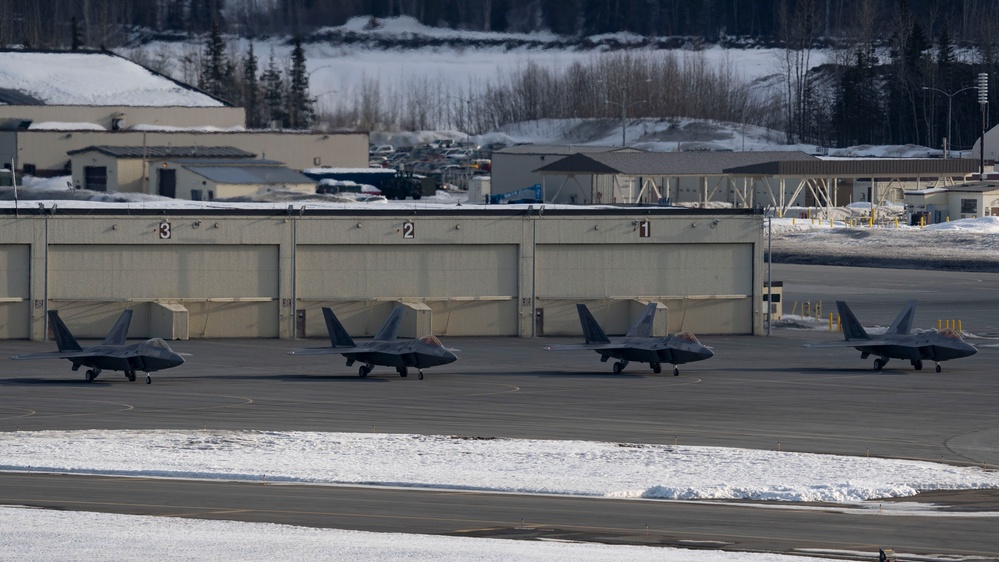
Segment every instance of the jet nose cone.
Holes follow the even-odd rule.
[[[444,364],[455,362],[457,360],[457,356],[452,352],[448,350],[444,350],[443,358]]]
[[[710,358],[714,356],[714,351],[707,347],[702,347],[699,352],[700,359],[706,359]]]

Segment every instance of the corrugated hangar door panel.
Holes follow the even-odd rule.
[[[58,245],[50,247],[49,298],[53,300],[177,299],[235,298],[278,298],[278,245],[171,245],[160,246],[137,246]]]
[[[296,265],[297,295],[299,299],[350,299],[409,298],[442,299],[466,297],[516,297],[518,284],[517,246],[511,245],[363,245],[359,246],[299,246]]]
[[[29,318],[30,314],[30,298],[29,275],[30,267],[29,263],[30,249],[28,245],[0,245],[0,339],[23,338],[28,338],[30,334]]]
[[[635,244],[628,245],[539,245],[537,251],[537,298],[574,298],[587,299],[629,296],[684,296],[751,295],[753,274],[753,244]]]

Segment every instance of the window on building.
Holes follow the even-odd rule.
[[[192,189],[191,192],[191,200],[194,201],[201,201],[202,199],[202,191],[199,189]]]
[[[36,169],[36,165],[27,163],[23,164],[23,173],[26,175],[35,175],[37,170]]]
[[[84,188],[89,190],[98,191],[107,191],[107,168],[102,166],[86,166],[84,169]]]
[[[977,199],[960,199],[961,207],[961,214],[977,214]]]

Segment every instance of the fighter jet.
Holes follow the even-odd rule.
[[[396,340],[403,309],[402,305],[397,305],[371,341],[367,343],[358,345],[351,338],[330,308],[322,307],[332,347],[298,349],[287,352],[291,355],[340,354],[347,358],[346,366],[351,366],[358,361],[363,363],[359,369],[359,375],[362,379],[369,374],[375,365],[394,367],[401,377],[407,377],[409,367],[417,367],[419,380],[424,379],[423,368],[453,363],[457,358],[452,350],[444,347],[438,338],[432,335],[410,340]]]
[[[555,351],[578,350],[592,350],[601,355],[601,362],[605,362],[612,357],[619,360],[613,364],[613,373],[618,374],[632,361],[643,363],[649,363],[654,373],[661,373],[661,364],[666,363],[672,364],[674,377],[680,374],[677,365],[707,359],[713,356],[712,350],[701,344],[691,332],[678,332],[671,336],[655,337],[651,335],[657,303],[649,303],[639,318],[623,338],[609,339],[584,304],[576,304],[586,344],[551,345],[544,349]]]
[[[890,358],[908,359],[915,370],[922,370],[924,360],[936,361],[936,372],[941,372],[941,361],[965,357],[975,354],[978,350],[973,346],[965,342],[956,330],[948,329],[936,332],[927,332],[917,335],[909,334],[913,320],[916,301],[909,301],[893,322],[884,335],[872,337],[867,333],[845,302],[836,301],[841,320],[845,341],[831,341],[807,343],[803,347],[816,348],[835,348],[852,347],[861,352],[861,360],[875,354],[874,371],[880,371],[887,364]]]
[[[83,349],[60,318],[57,311],[49,311],[48,315],[58,348],[57,352],[45,352],[11,356],[11,360],[21,360],[63,358],[72,361],[72,371],[78,371],[81,366],[89,367],[85,374],[85,381],[92,382],[105,369],[116,371],[123,371],[128,380],[135,382],[137,369],[146,372],[146,384],[151,384],[151,372],[177,366],[184,363],[184,357],[172,350],[163,339],[153,338],[140,343],[129,344],[125,343],[133,311],[125,309],[103,342],[99,345]]]

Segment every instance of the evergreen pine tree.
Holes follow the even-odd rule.
[[[227,78],[230,65],[225,54],[225,43],[222,37],[218,22],[213,20],[210,32],[205,44],[203,73],[201,78],[203,90],[212,95],[223,99],[227,97]]]
[[[287,112],[285,108],[285,97],[283,80],[272,50],[267,69],[262,73],[261,80],[263,82],[265,113],[269,124],[277,122],[278,126],[283,127],[287,126]]]
[[[309,97],[309,76],[306,70],[306,61],[300,38],[296,36],[292,53],[292,61],[290,87],[288,98],[288,104],[291,128],[298,129],[305,129],[310,127],[315,116],[313,105],[314,100]]]
[[[70,26],[71,24],[71,51],[78,51],[83,44],[82,33],[79,22],[75,14],[71,19]]]
[[[259,106],[260,104],[260,85],[257,77],[258,67],[258,61],[255,55],[252,40],[249,45],[248,52],[243,64],[243,73],[244,77],[243,90],[243,99],[246,116],[246,126],[249,128],[259,128],[262,126]]]

